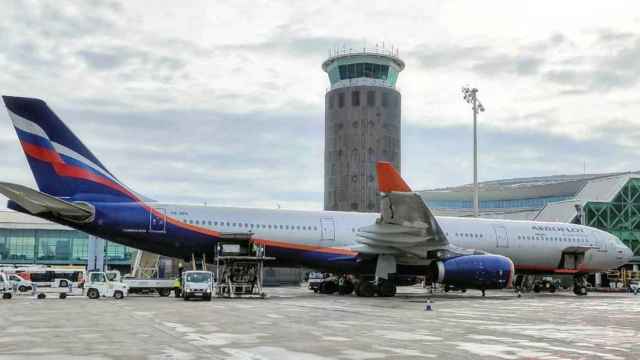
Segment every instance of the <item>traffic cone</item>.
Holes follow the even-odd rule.
[[[427,302],[425,307],[425,311],[432,311],[432,307],[430,299],[427,299]]]

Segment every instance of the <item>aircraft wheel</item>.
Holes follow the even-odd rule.
[[[578,295],[579,296],[586,296],[587,294],[587,290],[586,286],[580,285],[575,285],[573,289],[574,294]]]
[[[343,285],[338,287],[338,293],[341,295],[347,295],[351,294],[354,290],[354,286],[353,282],[346,280],[348,281],[344,281]]]
[[[372,297],[375,295],[376,289],[374,285],[371,282],[367,281],[360,281],[357,287],[356,291],[356,295],[360,297]]]
[[[395,296],[397,288],[394,282],[390,280],[382,280],[378,286],[378,292],[379,296],[384,297],[391,297]]]

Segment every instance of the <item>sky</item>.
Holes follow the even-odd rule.
[[[316,1],[153,1],[21,1],[7,0],[0,15],[0,94],[43,98],[115,176],[136,191],[156,200],[227,206],[244,206],[268,208],[322,209],[323,198],[324,97],[330,82],[320,66],[333,48],[357,49],[393,46],[407,65],[396,83],[402,95],[402,173],[415,190],[465,184],[472,181],[472,112],[460,94],[462,85],[476,86],[486,111],[479,116],[479,180],[636,170],[640,139],[640,2],[623,1],[404,1],[400,2]],[[0,180],[36,186],[6,112],[0,111]]]

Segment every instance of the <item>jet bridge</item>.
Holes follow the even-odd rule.
[[[239,297],[259,297],[263,298],[266,296],[263,290],[263,283],[264,261],[276,260],[275,258],[265,256],[265,246],[252,240],[253,233],[224,233],[216,245],[215,257],[214,261],[216,269],[215,271],[217,281],[216,296],[232,298]]]

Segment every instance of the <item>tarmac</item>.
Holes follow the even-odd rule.
[[[235,360],[290,359],[309,360],[332,359],[409,359],[430,358],[453,359],[640,359],[640,297],[629,294],[590,293],[587,297],[578,297],[569,292],[550,294],[526,294],[519,298],[509,291],[489,291],[484,299],[478,291],[430,295],[431,311],[427,311],[425,290],[415,287],[401,289],[395,298],[359,298],[355,296],[320,295],[301,288],[267,288],[268,297],[264,299],[214,299],[208,302],[146,296],[131,296],[119,301],[112,299],[89,300],[85,297],[35,299],[22,295],[9,300],[0,300],[0,359],[231,359]]]

